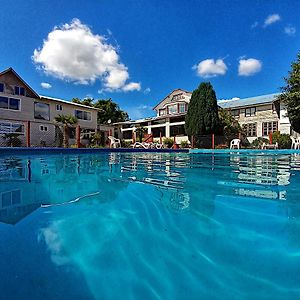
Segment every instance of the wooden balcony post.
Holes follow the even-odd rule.
[[[215,136],[216,135],[212,134],[212,149],[216,148],[215,147]]]

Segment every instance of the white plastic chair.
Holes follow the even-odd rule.
[[[300,138],[295,138],[291,136],[290,137],[292,141],[291,149],[300,149]]]
[[[240,149],[240,139],[233,139],[230,143],[230,149]]]
[[[120,139],[118,139],[112,136],[108,136],[108,138],[110,141],[110,148],[116,148],[121,147],[121,144]]]

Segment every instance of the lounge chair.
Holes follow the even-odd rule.
[[[300,149],[300,138],[295,138],[291,136],[290,137],[292,141],[291,149]]]
[[[118,139],[112,136],[108,136],[108,138],[110,141],[110,148],[116,148],[121,147],[121,144],[120,139]]]
[[[151,147],[151,143],[141,142],[136,142],[131,146],[134,148],[138,148],[149,149]]]
[[[278,142],[274,143],[276,144],[269,144],[263,143],[262,146],[262,150],[267,149],[274,149],[274,150],[278,149]]]
[[[152,149],[160,149],[164,146],[163,145],[159,143],[147,142],[135,142],[132,146],[133,148],[137,148]]]
[[[233,139],[230,143],[230,149],[240,149],[240,139]]]

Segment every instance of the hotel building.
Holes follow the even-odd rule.
[[[277,93],[249,98],[232,100],[222,100],[218,101],[218,105],[222,108],[228,110],[238,121],[246,133],[247,139],[251,142],[258,137],[263,137],[268,138],[269,134],[279,130],[282,133],[291,134],[291,127],[284,104],[277,100]],[[157,115],[154,117],[131,121],[124,122],[113,124],[118,127],[120,138],[127,140],[131,140],[136,127],[142,126],[146,128],[148,134],[152,134],[154,138],[165,137],[176,137],[176,142],[179,143],[183,140],[189,141],[184,128],[185,122],[185,117],[191,97],[192,93],[181,89],[175,89],[153,108]]]

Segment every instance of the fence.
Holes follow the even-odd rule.
[[[0,147],[79,147],[96,147],[101,145],[105,146],[106,142],[107,142],[105,138],[107,134],[103,132],[99,132],[95,129],[82,128],[78,125],[74,126],[65,125],[61,125],[57,123],[48,122],[32,121],[9,120],[1,121],[0,122]]]
[[[218,148],[220,149],[224,148],[228,148],[231,140],[236,139],[241,139],[241,135],[232,135],[228,136],[212,134],[208,134],[210,135],[200,135],[192,137],[192,139],[191,144],[192,148],[209,149],[214,149]]]

